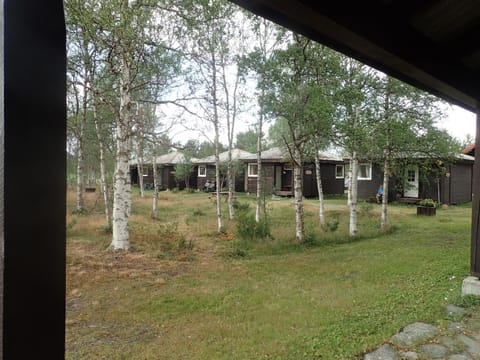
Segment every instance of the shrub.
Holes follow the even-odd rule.
[[[369,215],[371,212],[373,208],[373,204],[369,202],[365,201],[363,201],[359,203],[361,211],[367,215]]]
[[[177,235],[178,224],[177,222],[174,222],[170,223],[160,224],[159,227],[157,231],[157,235],[165,240],[170,240],[174,239]]]
[[[334,218],[332,219],[327,221],[323,224],[321,224],[321,227],[323,231],[328,232],[335,232],[338,228],[339,224],[339,220],[338,218]]]
[[[112,221],[109,221],[109,222],[101,227],[100,228],[100,232],[104,234],[109,235],[113,233],[113,225]]]
[[[271,236],[270,228],[269,223],[266,219],[262,219],[257,223],[253,214],[247,211],[240,211],[237,217],[236,234],[239,239],[246,240],[251,240],[264,239]]]
[[[432,199],[428,198],[427,199],[423,199],[417,203],[421,206],[428,207],[435,207],[439,204]]]

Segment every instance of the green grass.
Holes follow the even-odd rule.
[[[413,321],[442,322],[445,304],[459,301],[461,281],[469,273],[470,207],[452,207],[437,210],[437,217],[416,217],[414,207],[392,206],[389,211],[393,228],[385,233],[379,230],[379,205],[360,213],[359,236],[354,242],[347,236],[348,218],[344,199],[328,199],[328,217],[338,217],[339,225],[337,231],[325,232],[316,225],[316,201],[306,200],[307,226],[314,239],[309,246],[294,243],[293,210],[291,198],[269,203],[273,239],[238,243],[234,235],[235,222],[226,221],[226,235],[215,236],[215,210],[205,194],[179,194],[162,194],[163,219],[154,220],[149,217],[150,199],[135,199],[132,244],[137,250],[128,254],[114,254],[103,251],[110,239],[97,231],[100,214],[81,216],[69,215],[67,286],[67,359],[351,359],[388,339],[403,326]],[[168,237],[175,245],[181,237],[194,243],[188,262],[184,257],[186,249],[170,250],[169,258],[161,258]],[[157,230],[159,225],[176,222],[176,231]],[[245,251],[249,256],[224,256],[232,253],[232,249]],[[240,194],[239,201],[252,202],[252,198]]]

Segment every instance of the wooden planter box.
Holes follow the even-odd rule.
[[[435,216],[436,214],[436,209],[435,207],[431,207],[417,206],[417,215],[430,216]]]

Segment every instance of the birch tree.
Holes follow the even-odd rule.
[[[215,163],[216,171],[215,175],[217,191],[216,205],[217,211],[217,230],[220,234],[223,230],[223,225],[220,189],[221,180],[220,175],[220,133],[223,127],[227,126],[227,136],[230,149],[232,146],[235,114],[236,110],[235,97],[240,77],[236,75],[233,87],[227,80],[228,72],[238,74],[234,64],[232,64],[232,39],[235,35],[233,19],[238,15],[238,10],[231,3],[217,0],[202,0],[192,2],[186,0],[184,4],[183,26],[188,30],[188,37],[186,47],[189,61],[195,65],[190,68],[189,82],[191,86],[195,86],[202,95],[202,99],[197,105],[199,116],[210,129],[213,134],[213,143],[215,147]],[[234,216],[231,196],[233,183],[230,178],[229,185],[229,204],[230,216]],[[231,164],[231,149],[229,150],[229,160]]]
[[[128,223],[131,205],[131,188],[129,170],[129,162],[132,149],[132,127],[134,123],[135,108],[134,103],[138,101],[142,101],[141,97],[159,93],[159,90],[168,86],[168,80],[174,76],[176,63],[172,60],[174,56],[164,44],[163,39],[158,32],[160,28],[158,21],[163,18],[156,12],[155,3],[144,4],[130,2],[126,0],[116,0],[108,2],[95,2],[93,18],[96,26],[95,39],[102,47],[107,55],[105,59],[105,68],[112,79],[112,88],[116,94],[117,100],[112,99],[110,103],[115,104],[115,126],[116,148],[114,179],[113,208],[113,236],[110,248],[116,250],[128,250],[130,245]],[[150,87],[155,88],[155,92],[145,91]],[[154,98],[149,100],[154,102],[158,100]]]
[[[357,216],[358,179],[359,157],[364,157],[367,152],[372,117],[371,116],[371,106],[369,94],[371,91],[370,85],[371,69],[353,59],[344,57],[342,63],[342,71],[339,75],[341,79],[340,89],[338,98],[339,102],[337,108],[337,120],[334,125],[336,143],[344,149],[349,158],[348,185],[349,225],[349,236],[356,236],[358,231]]]
[[[402,179],[404,175],[405,164],[403,160],[408,159],[415,159],[422,155],[422,164],[429,158],[437,159],[448,159],[452,157],[452,152],[455,148],[454,142],[447,137],[437,136],[438,132],[434,123],[442,118],[442,102],[435,97],[389,76],[378,74],[376,78],[374,95],[377,100],[377,118],[373,129],[377,154],[371,157],[381,160],[384,175],[383,180],[384,195],[382,199],[381,224],[382,230],[388,226],[388,199],[390,179],[393,174]]]
[[[263,18],[251,17],[250,21],[255,43],[253,50],[246,59],[246,66],[254,71],[257,83],[256,86],[256,96],[258,100],[258,113],[257,121],[255,125],[255,131],[257,135],[255,148],[257,157],[256,199],[256,206],[255,217],[256,223],[260,221],[261,217],[263,194],[263,183],[264,183],[261,160],[264,142],[264,125],[267,119],[268,113],[266,106],[267,93],[270,89],[270,68],[272,57],[276,49],[280,47],[285,37],[286,32],[271,22]]]
[[[298,34],[292,34],[292,40],[284,50],[277,50],[272,61],[274,75],[272,85],[273,90],[269,94],[269,110],[284,123],[283,128],[288,130],[281,135],[293,165],[295,213],[296,221],[296,241],[300,242],[304,241],[305,235],[303,200],[303,166],[307,146],[315,134],[322,134],[329,125],[324,121],[331,119],[331,116],[324,116],[327,102],[325,94],[318,83],[318,72],[325,60],[321,55],[318,45]]]

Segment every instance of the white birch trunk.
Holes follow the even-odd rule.
[[[212,90],[211,92],[212,96],[213,116],[214,134],[215,156],[215,183],[217,196],[216,199],[217,221],[217,231],[220,235],[223,231],[222,211],[221,206],[221,197],[220,193],[222,188],[220,181],[220,161],[219,156],[220,152],[219,135],[219,121],[218,108],[217,91],[218,91],[217,84],[217,74],[216,59],[215,52],[211,52],[212,78]]]
[[[143,199],[144,196],[144,190],[143,173],[144,169],[143,164],[143,157],[141,156],[139,156],[137,160],[138,160],[137,169],[138,175],[138,179],[140,191],[140,194]]]
[[[152,158],[153,174],[153,180],[154,188],[153,195],[152,214],[152,218],[156,219],[158,215],[158,187],[157,181],[158,173],[157,175],[156,155],[154,151],[153,160]]]
[[[144,196],[144,183],[143,179],[144,165],[144,160],[143,156],[144,150],[143,141],[143,124],[140,118],[140,114],[138,102],[135,103],[136,106],[135,121],[137,125],[137,133],[138,155],[138,160],[137,169],[139,175],[138,177],[140,190],[140,194],[143,199]]]
[[[391,130],[389,125],[390,109],[390,91],[391,79],[392,78],[388,77],[387,82],[386,94],[385,98],[384,107],[384,117],[385,123],[387,127],[386,132],[386,143],[384,151],[384,168],[383,191],[381,211],[381,229],[385,229],[388,224],[388,189],[390,173],[391,143]]]
[[[83,120],[81,120],[78,142],[77,155],[77,171],[76,194],[76,210],[80,212],[84,210],[84,200],[83,196],[84,182],[84,131],[85,126],[84,125]]]
[[[263,186],[262,163],[261,159],[262,149],[263,113],[262,109],[259,119],[258,127],[257,148],[257,174],[256,185],[257,183],[256,192],[256,206],[255,219],[257,223],[260,221],[261,210],[262,200]],[[262,90],[262,99],[264,96],[265,91]]]
[[[358,185],[358,163],[357,154],[354,150],[351,162],[351,175],[349,187],[350,189],[349,194],[350,192],[350,209],[349,232],[349,236],[356,236],[358,231],[357,224],[357,205]]]
[[[321,173],[319,154],[318,150],[316,150],[315,158],[316,174],[316,178],[318,194],[319,204],[319,222],[321,225],[325,224],[325,212],[324,199],[322,186]]]
[[[221,203],[221,198],[220,169],[219,153],[218,132],[218,122],[215,125],[215,139],[216,137],[215,146],[215,160],[216,168],[215,172],[216,186],[216,200],[217,220],[217,232],[222,234],[223,230],[222,212]]]
[[[128,222],[130,213],[131,201],[131,188],[129,172],[129,159],[131,151],[131,132],[130,109],[131,105],[130,92],[130,72],[127,62],[123,58],[121,59],[122,67],[120,90],[120,109],[116,129],[117,148],[116,153],[116,162],[114,178],[113,228],[113,236],[110,248],[114,250],[128,250],[130,246],[129,239],[129,229]]]
[[[304,218],[303,195],[303,188],[302,165],[302,156],[300,151],[296,146],[294,149],[294,155],[295,159],[294,164],[294,194],[295,208],[296,230],[296,242],[303,242],[305,237]]]
[[[110,224],[111,220],[110,206],[109,201],[108,187],[106,174],[105,155],[105,147],[103,139],[101,132],[100,125],[97,116],[97,109],[95,103],[93,110],[93,115],[96,132],[98,142],[99,146],[100,168],[101,186],[101,191],[103,196],[105,212],[106,220],[107,224]]]
[[[234,208],[233,204],[234,186],[235,182],[234,177],[234,173],[233,169],[232,158],[231,147],[230,147],[228,155],[227,175],[228,181],[228,198],[229,220],[233,220],[235,216]]]
[[[383,188],[384,192],[382,197],[381,218],[381,228],[384,229],[387,227],[388,223],[388,198],[389,184],[390,162],[389,155],[385,157],[384,164],[384,171]]]
[[[347,194],[347,206],[350,207],[351,203],[351,191],[352,177],[353,179],[352,172],[352,166],[353,162],[351,157],[349,161],[349,166],[347,178],[348,179]]]

